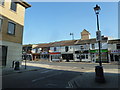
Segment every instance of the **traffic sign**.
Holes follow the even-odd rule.
[[[101,31],[96,31],[96,41],[101,41],[102,40],[101,37]]]

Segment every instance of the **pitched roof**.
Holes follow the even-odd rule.
[[[89,31],[88,32],[85,28],[81,33],[84,31],[85,31],[90,34]]]
[[[54,42],[51,46],[51,47],[64,46],[69,46],[74,45],[74,43],[78,40],[64,40],[66,41],[62,41]]]
[[[113,39],[115,40],[110,40],[109,39],[108,44],[114,44],[112,43],[116,44],[120,44],[120,39]]]
[[[37,44],[37,46],[33,48],[40,48],[49,47],[54,43],[40,43],[42,44]]]
[[[75,43],[76,45],[81,44],[90,44],[97,43],[96,38],[91,38],[93,39],[81,40],[82,39],[79,40]],[[109,37],[104,37],[102,41],[100,42],[107,42],[108,38]]]

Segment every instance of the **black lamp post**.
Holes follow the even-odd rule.
[[[74,58],[75,50],[74,45],[73,47],[73,59],[75,62],[75,56]],[[74,40],[74,33],[70,33],[71,36],[72,34],[72,40]]]
[[[70,33],[71,36],[72,34],[72,40],[74,40],[74,33]]]
[[[101,31],[99,29],[99,22],[98,15],[101,9],[97,4],[95,8],[94,6],[94,10],[97,17],[97,28],[98,30],[96,32],[96,41],[98,41],[99,51],[99,66],[95,66],[96,78],[95,77],[96,82],[101,82],[101,83],[105,82],[105,78],[104,77],[102,64],[101,57]]]

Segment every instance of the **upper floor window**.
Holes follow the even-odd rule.
[[[54,51],[57,51],[56,47],[54,47]]]
[[[69,48],[67,45],[65,48],[65,52],[68,52]]]
[[[15,28],[16,24],[12,22],[8,22],[8,33],[14,35],[15,35]]]
[[[3,19],[1,19],[0,17],[0,32],[2,28],[2,26]]]
[[[92,44],[92,49],[95,49],[95,44]]]
[[[4,5],[4,0],[0,0],[0,5]]]
[[[117,45],[117,49],[120,49],[120,44],[115,44]]]
[[[10,9],[14,11],[16,11],[17,5],[17,3],[12,0],[11,3],[11,8]]]

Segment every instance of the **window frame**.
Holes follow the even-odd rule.
[[[13,21],[8,21],[8,29],[7,33],[10,35],[15,35],[16,23],[12,22]],[[14,31],[13,29],[14,33],[9,33],[9,23],[14,24]]]
[[[15,1],[11,0],[10,10],[15,11],[13,12],[17,12],[17,3]],[[16,6],[13,6],[14,5]],[[14,9],[14,7],[15,7],[15,8]]]

